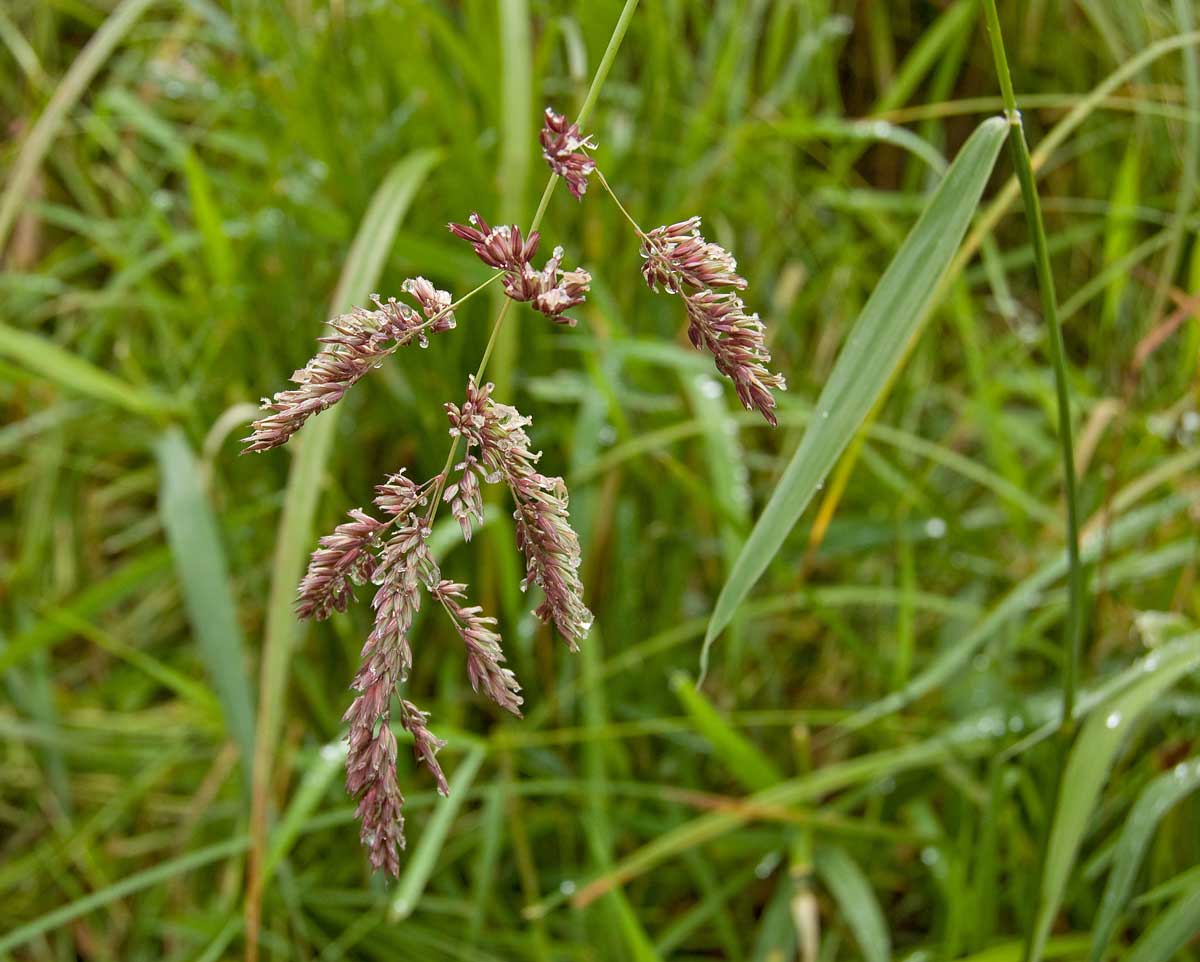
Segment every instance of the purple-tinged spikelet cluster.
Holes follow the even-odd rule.
[[[645,234],[641,248],[643,277],[650,288],[682,296],[689,321],[688,336],[693,345],[712,354],[718,371],[731,380],[741,402],[748,410],[757,409],[772,426],[776,425],[775,400],[770,389],[786,390],[785,378],[767,368],[771,358],[766,343],[764,326],[756,313],[748,313],[740,296],[723,288],[746,289],[748,283],[737,271],[736,260],[728,250],[706,240],[700,232],[701,219],[696,215],[683,222],[656,228]]]
[[[327,619],[333,611],[344,611],[353,596],[353,586],[363,584],[374,575],[376,558],[372,551],[380,531],[387,526],[356,507],[349,512],[350,520],[339,525],[332,534],[321,537],[298,591],[297,613],[302,618]]]
[[[394,736],[389,726],[391,699],[397,685],[408,676],[412,655],[407,633],[420,603],[420,582],[437,576],[427,548],[428,529],[415,514],[393,534],[381,549],[373,580],[379,585],[374,599],[375,624],[361,652],[361,665],[350,687],[359,693],[343,717],[349,723],[346,790],[358,800],[357,815],[361,824],[360,836],[372,865],[398,875],[397,846],[404,847],[403,822],[399,811],[404,801],[396,780]]]
[[[685,221],[656,228],[648,232],[642,246],[643,267],[642,272],[648,286],[657,291],[661,287],[669,293],[677,294],[689,288],[732,287],[743,291],[749,283],[738,274],[736,261],[731,253],[718,245],[706,241],[700,232],[701,217],[694,216]]]
[[[440,504],[447,503],[467,542],[484,517],[481,483],[507,485],[514,501],[515,537],[527,567],[521,590],[534,584],[545,596],[534,615],[556,628],[573,651],[587,634],[594,618],[583,601],[580,544],[569,519],[569,497],[563,478],[541,474],[526,430],[531,420],[493,398],[494,385],[470,378],[462,405],[446,404],[453,444],[445,462],[455,469],[417,484],[402,469],[376,486],[371,513],[356,507],[332,533],[321,538],[298,590],[297,611],[300,617],[322,619],[347,608],[357,585],[374,584],[373,621],[351,687],[356,694],[343,719],[349,724],[345,785],[356,802],[362,840],[373,868],[399,875],[399,849],[404,848],[402,797],[397,780],[397,744],[391,716],[411,735],[415,758],[429,769],[441,794],[450,790],[436,755],[444,743],[429,730],[428,715],[399,693],[412,668],[411,626],[426,593],[443,607],[465,648],[467,673],[473,689],[513,715],[521,716],[521,688],[506,662],[495,620],[467,601],[467,585],[444,579],[428,547],[432,523]],[[692,344],[714,355],[718,370],[732,380],[742,403],[775,423],[773,389],[784,389],[783,377],[770,373],[762,323],[734,292],[748,286],[729,251],[704,239],[698,217],[641,234],[645,282],[684,299]],[[285,443],[310,417],[337,403],[360,378],[405,344],[455,327],[452,296],[418,275],[401,286],[420,308],[372,295],[375,310],[357,308],[332,320],[319,353],[291,378],[297,386],[262,402],[267,415],[254,423],[245,451],[264,451]],[[531,264],[541,241],[536,229],[525,236],[517,226],[490,227],[477,213],[465,224],[450,224],[451,233],[470,243],[482,262],[500,272],[505,294],[561,324],[575,325],[565,312],[584,302],[592,278],[586,270],[562,270],[563,249],[557,247],[540,271]],[[546,162],[580,200],[592,173],[611,191],[588,153],[596,144],[574,124],[547,108],[540,138]],[[454,462],[460,438],[467,450]]]
[[[578,574],[581,555],[577,536],[569,522],[568,497],[563,478],[541,475],[534,467],[541,455],[530,450],[530,440],[524,429],[531,422],[512,406],[496,403],[491,396],[495,386],[489,382],[480,388],[471,377],[463,405],[446,404],[451,436],[465,438],[468,452],[477,451],[488,482],[503,480],[511,491],[516,507],[514,513],[518,545],[525,556],[527,570],[524,587],[534,584],[543,589],[545,600],[534,613],[544,623],[553,623],[573,651],[588,633],[593,616],[582,601],[582,586]]]
[[[590,274],[584,269],[565,271],[561,268],[563,249],[557,246],[542,271],[535,269],[530,262],[537,252],[540,236],[535,230],[526,240],[517,226],[490,227],[478,213],[471,213],[468,224],[451,223],[447,227],[454,235],[470,243],[477,256],[487,265],[505,272],[502,283],[507,296],[515,301],[530,303],[533,308],[560,325],[575,326],[576,320],[565,316],[563,312],[584,302],[591,280]]]
[[[385,303],[376,295],[371,295],[377,309],[356,308],[329,321],[332,333],[318,339],[324,347],[302,369],[295,371],[291,379],[298,387],[276,393],[273,398],[263,400],[262,409],[271,413],[253,423],[253,434],[242,440],[247,444],[242,453],[265,451],[283,444],[311,417],[336,404],[357,381],[402,346],[417,338],[424,347],[426,331],[443,331],[454,327],[453,314],[446,313],[432,322],[424,322],[413,308],[390,297]],[[451,304],[449,293],[437,290],[422,278],[405,282],[406,291],[412,285],[423,292],[422,302]]]
[[[501,646],[501,637],[493,630],[497,619],[483,615],[481,607],[462,604],[466,597],[466,585],[444,580],[431,589],[431,595],[444,605],[466,647],[468,676],[474,691],[484,693],[499,706],[519,717],[521,704],[520,687],[514,674],[502,666],[505,659]]]
[[[539,136],[543,151],[543,156],[553,172],[565,180],[570,191],[576,199],[581,199],[587,188],[587,178],[596,168],[595,162],[583,151],[597,146],[590,136],[584,138],[577,124],[568,122],[566,118],[547,107],[544,116],[544,124]]]

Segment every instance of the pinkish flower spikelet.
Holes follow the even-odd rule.
[[[587,177],[595,170],[596,164],[583,150],[595,149],[596,145],[590,136],[584,138],[577,124],[568,122],[566,118],[547,107],[544,116],[544,123],[540,136],[544,157],[553,172],[565,180],[570,191],[576,199],[581,199],[587,188]]]
[[[785,379],[766,368],[771,359],[765,340],[765,329],[757,314],[747,314],[742,299],[730,291],[720,291],[716,288],[746,289],[747,281],[737,273],[736,259],[724,247],[707,241],[700,232],[701,219],[694,216],[682,222],[656,228],[644,235],[641,249],[643,277],[650,288],[682,296],[689,320],[688,337],[694,346],[713,355],[718,371],[732,381],[741,403],[748,409],[757,409],[772,426],[776,426],[775,401],[770,389],[786,390]]]
[[[302,369],[295,371],[291,379],[298,387],[276,393],[273,398],[263,400],[262,409],[271,413],[253,423],[253,433],[245,439],[244,453],[265,451],[283,444],[311,417],[336,404],[354,384],[399,348],[415,339],[425,346],[427,329],[436,332],[453,328],[453,314],[425,324],[414,309],[392,297],[385,302],[373,294],[376,310],[357,308],[328,321],[332,333],[317,339],[324,347]],[[430,303],[444,299],[448,308],[450,301],[447,292],[437,290],[419,277],[423,294],[428,284]]]
[[[544,623],[553,623],[573,651],[592,625],[592,614],[584,604],[578,571],[581,555],[577,536],[569,522],[567,487],[561,478],[542,475],[533,468],[541,454],[530,451],[530,440],[524,429],[531,422],[513,407],[492,401],[493,384],[487,383],[481,389],[471,377],[463,405],[446,404],[451,436],[466,439],[468,452],[477,451],[488,482],[505,481],[517,506],[514,512],[518,545],[527,559],[525,585],[536,584],[545,594],[545,602],[534,612]]]
[[[451,224],[447,227],[456,236],[471,243],[474,251],[486,265],[505,271],[502,283],[507,296],[515,301],[530,303],[533,308],[559,324],[574,326],[577,321],[564,315],[564,311],[583,303],[591,281],[591,275],[583,268],[565,272],[560,266],[563,255],[563,249],[557,246],[542,271],[537,270],[530,264],[538,246],[540,235],[533,231],[526,240],[516,226],[490,227],[478,213],[472,213],[467,224]]]

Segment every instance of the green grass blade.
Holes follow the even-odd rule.
[[[891,956],[891,942],[884,915],[869,881],[859,866],[843,848],[835,846],[818,846],[815,855],[815,869],[833,897],[855,936],[866,962],[888,962]]]
[[[298,787],[290,799],[288,806],[272,833],[264,867],[264,876],[269,879],[295,843],[307,822],[325,794],[330,784],[341,771],[346,759],[346,746],[343,740],[322,745],[309,764]]]
[[[1180,957],[1178,953],[1200,929],[1200,886],[1196,886],[1172,905],[1138,941],[1126,957],[1123,962],[1167,962]]]
[[[860,709],[840,726],[845,731],[857,730],[901,709],[946,683],[965,667],[974,655],[1000,628],[1020,615],[1035,608],[1048,588],[1068,573],[1068,563],[1065,554],[1050,561],[1021,581],[993,606],[983,618],[960,638],[940,653],[917,675],[902,688]],[[1081,558],[1084,564],[1093,563],[1105,552],[1123,550],[1173,516],[1187,509],[1191,502],[1189,498],[1172,496],[1117,518],[1111,525],[1083,538]]]
[[[171,400],[154,392],[131,385],[39,335],[0,324],[0,357],[7,357],[33,373],[54,383],[70,392],[80,394],[143,416],[159,417],[178,408]]]
[[[818,417],[811,423],[743,549],[719,597],[705,638],[705,654],[776,553],[839,457],[890,383],[936,302],[944,276],[973,216],[1007,133],[1007,122],[995,117],[981,124],[963,147],[860,314],[817,403]]]
[[[1091,950],[1088,958],[1094,962],[1102,959],[1120,915],[1128,903],[1137,874],[1152,836],[1160,821],[1173,806],[1200,786],[1200,756],[1175,765],[1172,770],[1157,777],[1142,791],[1125,822],[1113,856],[1112,867],[1094,923]]]
[[[1192,636],[1185,644],[1182,639],[1154,660],[1142,678],[1106,704],[1100,706],[1089,716],[1067,760],[1047,847],[1038,908],[1030,950],[1030,962],[1038,962],[1062,900],[1080,846],[1116,754],[1136,721],[1155,701],[1185,675],[1200,665],[1200,636]]]
[[[47,932],[55,930],[80,917],[135,893],[160,884],[176,877],[186,875],[204,866],[239,854],[247,847],[247,837],[241,836],[196,851],[125,878],[103,889],[88,894],[0,936],[0,952],[5,952],[29,942]]]
[[[96,33],[70,67],[19,151],[0,200],[0,253],[4,249],[11,230],[49,147],[65,123],[68,114],[88,88],[95,75],[125,35],[154,0],[123,0]]]
[[[712,746],[715,753],[734,777],[747,789],[753,791],[764,789],[782,780],[782,775],[766,755],[728,722],[682,672],[672,675],[671,687],[695,728]]]
[[[228,732],[238,746],[246,776],[250,775],[254,735],[254,708],[245,649],[217,519],[200,481],[199,465],[181,429],[171,428],[159,439],[156,448],[161,477],[159,511],[174,562],[194,638],[222,707]]]
[[[486,756],[486,749],[477,745],[469,751],[457,768],[450,782],[449,795],[439,801],[406,865],[390,904],[390,917],[394,920],[406,919],[416,907],[432,874],[456,816]]]

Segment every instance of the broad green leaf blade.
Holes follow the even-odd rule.
[[[1093,962],[1101,960],[1120,916],[1128,901],[1145,852],[1154,832],[1164,815],[1177,803],[1200,786],[1200,757],[1193,757],[1154,779],[1142,792],[1126,820],[1114,852],[1111,871],[1096,917],[1089,959]]]
[[[1168,962],[1179,957],[1178,953],[1200,929],[1200,886],[1197,886],[1174,903],[1137,942],[1123,962]]]
[[[815,867],[818,874],[833,896],[856,939],[866,962],[888,962],[891,956],[890,937],[882,910],[868,880],[860,867],[840,846],[819,846],[815,854]]]
[[[943,279],[976,209],[1007,133],[1006,121],[993,117],[979,126],[961,150],[860,314],[815,407],[819,415],[815,416],[746,543],[718,599],[705,639],[705,650],[730,621],[734,612],[778,551],[828,473],[890,383],[940,295]]]
[[[245,774],[250,776],[254,735],[254,708],[244,644],[218,524],[200,480],[199,465],[180,428],[170,428],[155,445],[161,476],[159,512],[172,554],[190,625],[200,654],[222,707],[227,730],[239,749]]]
[[[1134,724],[1146,709],[1185,675],[1200,666],[1200,634],[1190,634],[1148,655],[1139,663],[1144,677],[1106,704],[1100,705],[1088,718],[1070,754],[1064,771],[1045,858],[1038,909],[1029,956],[1030,962],[1036,962],[1040,959],[1067,885],[1079,848],[1116,754]]]

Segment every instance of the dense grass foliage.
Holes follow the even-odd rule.
[[[389,471],[437,472],[448,442],[441,402],[460,399],[500,303],[494,290],[461,308],[457,332],[401,352],[284,450],[238,457],[255,404],[308,358],[326,317],[419,273],[461,295],[489,274],[444,227],[478,209],[490,222],[530,223],[547,175],[535,139],[544,105],[575,115],[623,6],[618,0],[421,2],[8,0],[0,9],[4,269],[0,286],[0,960],[214,960],[243,957],[254,752],[270,814],[262,863],[262,958],[310,960],[1020,959],[1031,931],[1049,959],[1193,959],[1200,906],[1199,592],[1200,340],[1200,36],[1192,0],[1015,0],[999,10],[1040,190],[1064,330],[1088,590],[1076,720],[1060,727],[1066,587],[1065,512],[1052,371],[1030,240],[1007,151],[895,379],[847,387],[867,418],[710,652],[703,685],[695,687],[709,614],[804,432],[854,322],[968,135],[1003,106],[976,0],[647,0],[637,11],[589,120],[605,175],[643,226],[703,214],[709,237],[736,252],[788,385],[772,432],[687,344],[679,305],[644,288],[634,234],[595,185],[580,205],[559,188],[541,229],[595,277],[577,329],[559,329],[518,304],[488,370],[500,396],[529,413],[546,470],[567,477],[594,630],[576,656],[531,617],[503,503],[466,553],[451,518],[434,531],[442,566],[496,615],[526,697],[524,721],[503,716],[466,685],[460,643],[444,620],[420,618],[412,690],[442,737],[450,800],[401,751],[410,838],[398,882],[370,877],[342,780],[341,717],[371,614],[366,603],[315,627],[296,625],[289,611],[302,555]]]

